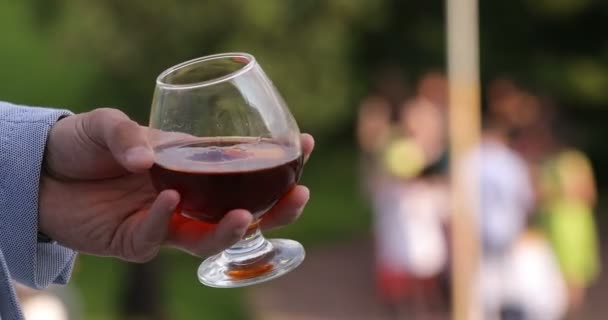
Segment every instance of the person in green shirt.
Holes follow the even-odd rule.
[[[596,199],[596,193],[591,164],[587,157],[580,151],[570,148],[565,148],[552,155],[541,164],[540,179],[540,189],[542,193],[542,205],[541,209],[544,214],[544,227],[551,242],[565,279],[568,286],[570,305],[572,312],[579,308],[585,299],[586,288],[597,278],[600,270],[598,252],[598,243],[593,210]]]
[[[566,144],[559,136],[563,133],[565,127],[557,125],[555,112],[547,106],[541,106],[537,115],[542,115],[528,130],[526,137],[529,150],[534,150],[535,156],[531,157],[535,172],[540,226],[550,241],[568,289],[570,314],[577,314],[586,296],[587,289],[597,278],[601,269],[598,248],[598,239],[593,211],[596,204],[597,192],[591,162],[583,152]]]

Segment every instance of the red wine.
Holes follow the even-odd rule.
[[[239,137],[220,137],[216,138],[204,138],[178,143],[162,145],[155,149],[155,163],[151,170],[152,181],[157,190],[173,189],[181,194],[181,212],[188,217],[216,224],[225,214],[234,209],[248,209],[257,219],[269,209],[296,184],[300,176],[303,162],[300,150],[292,147],[286,147],[270,140]]]

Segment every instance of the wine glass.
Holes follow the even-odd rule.
[[[172,67],[161,73],[157,80],[151,111],[150,126],[155,133],[151,137],[156,161],[151,170],[152,181],[158,191],[169,189],[177,190],[181,194],[180,212],[184,217],[217,224],[225,214],[234,209],[245,209],[251,212],[254,218],[244,237],[236,244],[220,253],[204,260],[198,269],[198,278],[203,284],[213,287],[241,287],[266,281],[282,275],[294,269],[303,261],[305,254],[303,246],[294,240],[278,239],[266,240],[260,232],[259,223],[261,217],[299,181],[303,164],[299,128],[282,98],[253,56],[245,53],[225,53],[194,59]]]

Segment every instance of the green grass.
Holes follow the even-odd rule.
[[[359,195],[357,176],[357,157],[355,149],[350,146],[319,146],[305,168],[303,181],[311,190],[311,199],[301,219],[296,223],[280,230],[269,233],[268,237],[283,237],[301,241],[309,251],[321,245],[358,236],[367,232],[370,219],[366,205]],[[233,320],[248,319],[244,301],[244,292],[248,289],[212,289],[199,284],[195,273],[200,259],[175,251],[167,250],[162,253],[163,274],[162,281],[165,288],[166,308],[171,319],[198,319]],[[79,260],[72,282],[82,294],[84,313],[84,319],[102,320],[118,318],[117,310],[121,296],[121,283],[127,265],[114,259],[82,256]]]

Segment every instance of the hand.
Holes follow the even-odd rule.
[[[152,186],[147,170],[154,164],[153,152],[148,142],[148,128],[140,126],[120,111],[113,109],[98,109],[93,111],[64,118],[54,125],[49,135],[41,180],[39,207],[39,230],[61,244],[81,252],[95,255],[112,256],[131,261],[139,262],[148,261],[156,255],[164,243],[199,256],[205,256],[221,251],[236,242],[243,236],[252,220],[251,214],[245,210],[232,210],[216,226],[184,218],[178,214],[173,214],[179,204],[180,196],[175,190],[165,190],[159,194]],[[296,186],[265,215],[261,222],[262,228],[268,229],[291,223],[298,218],[309,198],[309,190],[303,186]],[[302,147],[306,159],[312,151],[315,142],[310,135],[302,134]]]

